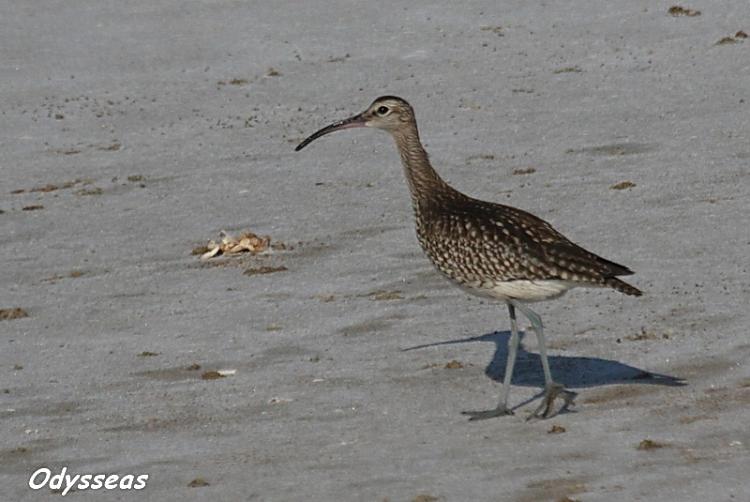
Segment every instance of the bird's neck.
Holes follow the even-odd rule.
[[[438,174],[430,164],[428,156],[421,143],[416,125],[412,125],[407,128],[394,132],[393,136],[401,158],[405,174],[414,204],[426,202],[438,197],[442,194],[454,191]]]

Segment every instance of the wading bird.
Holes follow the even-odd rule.
[[[630,269],[595,255],[570,241],[542,219],[514,207],[474,199],[449,186],[433,168],[420,141],[414,110],[404,99],[392,96],[384,96],[377,99],[363,112],[320,129],[297,146],[297,152],[317,138],[332,132],[350,128],[371,127],[386,131],[393,137],[400,155],[411,196],[419,243],[437,270],[469,293],[505,302],[509,310],[511,330],[501,398],[496,408],[487,411],[463,412],[474,420],[512,414],[507,404],[519,340],[516,316],[517,309],[528,318],[537,336],[545,383],[542,402],[531,416],[546,418],[552,414],[555,398],[560,397],[565,401],[561,409],[567,408],[577,395],[554,381],[550,372],[541,318],[526,304],[533,302],[556,299],[574,287],[609,287],[628,295],[641,296],[642,292],[617,277],[634,273]]]

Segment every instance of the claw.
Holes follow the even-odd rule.
[[[533,418],[549,418],[552,414],[555,399],[559,396],[563,399],[564,402],[558,413],[565,411],[569,406],[574,404],[574,400],[578,393],[565,389],[562,385],[555,382],[551,382],[545,386],[545,389],[542,401],[535,411],[526,420],[530,420]]]

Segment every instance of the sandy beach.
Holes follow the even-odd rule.
[[[750,89],[750,5],[746,1],[636,2],[389,2],[85,1],[31,1],[0,4],[0,310],[0,500],[59,500],[62,490],[28,487],[34,471],[149,476],[143,489],[72,489],[65,500],[452,501],[750,501],[750,338]],[[518,207],[547,220],[572,241],[636,271],[628,280],[646,293],[637,299],[604,289],[576,290],[558,300],[534,306],[545,322],[552,373],[579,395],[572,411],[546,420],[526,421],[543,381],[537,343],[526,321],[510,399],[515,416],[470,423],[460,411],[493,408],[500,394],[509,328],[506,306],[466,295],[435,273],[417,243],[408,192],[394,143],[381,131],[355,130],[328,135],[296,154],[293,147],[319,128],[363,110],[382,94],[402,96],[414,106],[423,142],[437,171],[455,187],[472,196]],[[197,253],[223,231],[271,237],[267,250],[201,260]]]

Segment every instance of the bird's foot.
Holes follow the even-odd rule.
[[[543,394],[542,401],[539,406],[527,419],[528,420],[535,418],[549,418],[552,414],[554,406],[554,402],[557,397],[561,397],[564,401],[562,406],[558,411],[558,413],[566,411],[569,406],[574,404],[577,393],[566,389],[560,384],[555,382],[551,382],[545,385],[545,389]]]
[[[506,407],[501,405],[494,409],[481,411],[461,411],[462,415],[466,415],[469,416],[469,421],[474,421],[483,420],[496,417],[512,415],[515,413]]]

